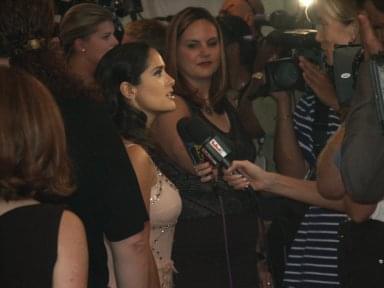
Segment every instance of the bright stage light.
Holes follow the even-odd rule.
[[[300,7],[301,6],[306,8],[313,4],[314,0],[299,0]]]

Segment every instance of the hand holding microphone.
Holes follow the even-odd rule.
[[[192,124],[190,124],[190,118],[185,117],[179,120],[177,124],[177,130],[179,135],[182,140],[190,158],[191,158],[196,173],[200,178],[201,182],[205,183],[213,180],[217,178],[217,170],[213,164],[207,159],[201,151],[201,146],[192,138],[191,133],[192,129],[192,135],[196,134],[195,130],[201,128],[198,124],[197,128]],[[208,133],[206,131],[202,133]]]
[[[208,127],[200,118],[196,117],[191,118],[183,118],[178,122],[177,127],[180,136],[183,141],[190,156],[194,164],[204,163],[194,167],[198,167],[203,170],[208,168],[207,160],[211,166],[227,168],[231,167],[231,151],[227,144],[219,136],[214,134],[213,130]],[[246,178],[235,170],[231,173],[237,174],[239,178]]]
[[[231,186],[235,189],[239,190],[247,188],[250,186],[255,190],[264,190],[272,184],[272,174],[264,170],[258,166],[250,162],[245,160],[246,161],[233,161],[228,169],[225,169],[224,172],[223,179]]]

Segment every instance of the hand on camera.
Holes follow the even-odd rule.
[[[340,108],[337,100],[336,93],[334,86],[331,80],[327,74],[321,70],[315,65],[303,57],[299,57],[299,64],[303,72],[303,76],[305,81],[321,101],[324,104],[332,108],[337,112]]]
[[[379,39],[377,34],[376,36],[369,19],[367,15],[361,14],[358,17],[359,22],[361,39],[365,49],[366,56],[379,54],[379,53],[384,51],[384,47],[382,42],[380,41],[384,41],[384,39]]]

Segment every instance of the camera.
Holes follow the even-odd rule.
[[[256,27],[265,26],[269,26],[275,29],[265,37],[266,44],[273,47],[283,53],[279,53],[279,59],[266,63],[265,68],[265,78],[266,84],[263,88],[264,91],[271,92],[293,90],[299,90],[303,91],[306,87],[299,64],[299,55],[318,65],[322,64],[322,51],[319,44],[315,39],[317,31],[312,29],[313,25],[309,20],[306,10],[299,11],[294,15],[282,10],[276,10],[268,16],[264,15],[256,15],[255,20]]]
[[[316,65],[322,65],[322,52],[319,44],[315,39],[317,31],[310,29],[296,29],[285,31],[275,30],[266,37],[266,41],[275,46],[283,47],[288,55],[273,61],[267,63],[265,69],[266,85],[269,92],[296,90],[304,91],[306,87],[302,74],[302,71],[298,64],[300,56],[304,57]]]
[[[81,3],[88,2],[92,2],[100,5],[109,9],[113,12],[119,17],[124,17],[130,15],[133,20],[137,19],[136,18],[136,14],[143,12],[143,8],[141,0],[96,0],[92,1],[76,0],[55,0],[56,4],[57,14],[64,15],[67,10],[72,6]]]
[[[370,76],[372,83],[372,85],[376,107],[377,115],[382,128],[382,132],[384,135],[384,56],[380,54],[372,57],[369,62],[370,72]]]
[[[354,45],[336,45],[333,54],[333,79],[335,86],[337,99],[340,106],[343,107],[348,107],[352,96],[354,94],[359,66],[363,59],[363,51],[361,45]]]

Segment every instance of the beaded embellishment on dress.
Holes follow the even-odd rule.
[[[176,222],[181,210],[181,199],[175,185],[156,167],[157,180],[155,185],[151,188],[150,207],[151,233],[150,234],[151,247],[158,270],[161,288],[169,288],[173,287],[173,279],[172,275],[175,270],[171,257],[171,253],[173,242],[173,238]]]

